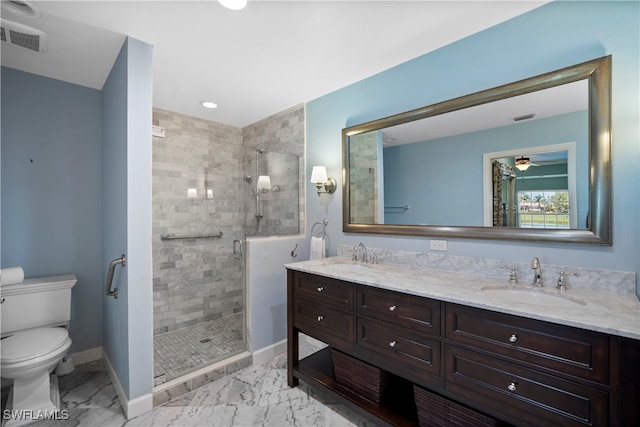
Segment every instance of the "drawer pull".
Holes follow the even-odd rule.
[[[319,292],[323,292],[324,288],[325,287],[320,286],[322,287],[318,287],[317,290]]]
[[[395,340],[393,342],[392,340],[389,344],[390,349],[391,348],[395,348],[395,347],[397,343]]]
[[[318,322],[322,322],[324,320],[324,316],[322,315],[318,315],[317,320]]]
[[[395,311],[397,307],[394,305],[393,305],[389,307],[389,310],[393,312],[394,311]]]
[[[508,390],[514,392],[512,391],[516,391],[517,387],[516,388],[516,384],[515,382],[511,382],[508,386]]]
[[[509,342],[514,343],[518,340],[517,336],[514,334],[512,334],[509,339]]]

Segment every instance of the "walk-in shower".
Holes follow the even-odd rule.
[[[226,136],[227,126],[203,136],[201,129],[206,122],[180,116],[172,123],[172,113],[166,113],[166,121],[177,126],[167,130],[165,139],[154,138],[153,157],[153,197],[154,383],[155,387],[249,350],[246,324],[245,245],[247,237],[299,234],[301,201],[299,194],[301,158],[258,147],[245,147],[232,128]],[[165,112],[154,111],[154,117]]]

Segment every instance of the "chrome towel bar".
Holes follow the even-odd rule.
[[[196,234],[188,235],[162,235],[161,238],[162,241],[176,240],[189,239],[197,239],[216,238],[220,238],[223,236],[223,232],[221,230],[219,233],[213,234],[204,234],[200,235]]]
[[[118,289],[116,288],[112,291],[111,289],[115,268],[119,263],[122,267],[126,267],[126,258],[124,254],[119,258],[114,260],[110,263],[106,280],[105,296],[113,296],[116,300],[118,296]]]

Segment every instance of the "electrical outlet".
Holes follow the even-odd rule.
[[[431,240],[430,243],[430,249],[436,251],[447,251],[447,241],[445,240]]]

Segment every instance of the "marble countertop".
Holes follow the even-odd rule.
[[[507,277],[502,281],[494,277],[414,266],[387,263],[371,264],[357,263],[340,256],[318,260],[304,261],[286,264],[286,268],[414,295],[505,313],[621,336],[640,340],[640,302],[636,295],[600,291],[589,289],[570,288],[560,293],[552,283],[542,288],[532,288],[525,284],[510,285]]]

